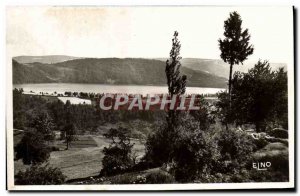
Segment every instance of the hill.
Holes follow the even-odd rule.
[[[50,64],[61,62],[62,62],[75,59],[79,59],[81,57],[77,57],[62,55],[51,55],[47,56],[19,56],[12,58],[15,60],[20,63],[26,64],[29,63],[33,63],[37,62],[41,63]]]
[[[165,68],[165,62],[158,60],[151,59],[131,58],[120,59],[118,58],[83,58],[65,61],[51,64],[38,62],[30,63],[22,63],[18,62],[18,58],[13,58],[13,84],[34,83],[86,83],[109,84],[132,85],[166,85]],[[188,86],[201,87],[211,87],[222,88],[226,87],[226,78],[221,77],[199,70],[195,70],[188,67],[182,67],[181,72],[187,75],[188,79]]]
[[[211,74],[221,77],[223,77],[228,78],[229,74],[229,70],[230,66],[222,61],[221,59],[209,59],[189,58],[183,58],[181,62],[183,66],[194,70],[198,70]],[[254,67],[254,66],[257,62],[246,61],[243,65],[234,66],[233,71],[247,72],[250,69]],[[283,63],[276,63],[270,62],[270,65],[273,70],[277,69],[280,67],[284,67],[286,71],[287,65]],[[160,60],[164,62],[166,61],[166,58],[157,58],[157,60]]]

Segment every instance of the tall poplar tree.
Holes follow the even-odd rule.
[[[165,70],[167,81],[168,88],[168,92],[172,99],[173,96],[178,96],[184,94],[186,90],[186,85],[187,79],[186,75],[180,75],[181,62],[179,61],[183,58],[180,56],[180,52],[181,46],[180,42],[178,39],[178,33],[179,32],[175,31],[173,36],[172,43],[172,47],[170,53],[170,57],[166,62],[166,66]],[[176,112],[173,110],[169,110],[168,113],[167,121],[168,121],[169,128],[173,127],[178,122],[176,118]]]

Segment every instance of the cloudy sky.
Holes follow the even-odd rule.
[[[168,56],[171,46],[171,41],[174,30],[179,31],[179,38],[182,44],[181,57],[207,58],[218,59],[220,54],[217,39],[223,37],[223,26],[224,22],[232,11],[238,11],[243,19],[243,28],[248,28],[251,35],[251,42],[255,47],[254,53],[249,60],[268,59],[272,62],[288,63],[293,57],[292,7],[202,7],[86,7],[7,7],[7,51],[11,56],[26,55],[67,55],[85,57],[142,57],[151,58]]]

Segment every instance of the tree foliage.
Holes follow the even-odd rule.
[[[242,21],[240,15],[236,12],[232,12],[229,17],[224,23],[224,34],[225,38],[223,40],[221,39],[218,40],[219,44],[219,47],[221,51],[221,55],[220,55],[224,62],[228,63],[230,64],[229,87],[229,95],[231,95],[231,85],[232,73],[233,65],[243,63],[243,61],[247,59],[248,56],[252,54],[254,50],[253,46],[249,44],[250,38],[250,36],[248,32],[248,29],[243,30],[241,26],[242,26]]]
[[[245,132],[232,129],[224,129],[226,130],[219,131],[214,137],[216,138],[213,138],[216,142],[219,149],[220,155],[221,155],[219,161],[223,162],[223,163],[227,162],[227,164],[224,164],[218,167],[219,172],[230,172],[234,169],[242,168],[247,162],[246,160],[250,158],[251,153],[254,151],[255,147],[254,141],[253,140],[251,136],[250,136],[246,133]]]
[[[177,137],[177,133],[176,130],[180,120],[179,116],[181,112],[180,111],[168,110],[166,119],[167,123],[157,129],[155,133],[150,135],[147,139],[146,150],[146,154],[145,158],[154,165],[158,166],[171,161],[174,147],[174,143]],[[170,53],[170,58],[166,62],[166,66],[165,71],[167,80],[168,90],[170,97],[179,96],[185,93],[186,87],[187,77],[184,75],[180,76],[180,70],[181,66],[180,59],[181,61],[180,51],[181,45],[178,39],[178,33],[179,32],[175,31],[173,36],[172,43],[172,47]]]
[[[212,109],[212,105],[211,105],[205,100],[203,96],[197,96],[197,98],[195,101],[195,105],[199,106],[199,110],[192,110],[188,112],[194,117],[196,121],[199,121],[200,125],[200,129],[204,131],[209,129],[210,125],[214,123],[215,123],[215,119],[214,110]]]
[[[15,149],[16,155],[16,159],[22,159],[23,163],[27,165],[34,164],[39,164],[44,162],[47,161],[50,156],[50,148],[45,144],[44,135],[41,133],[35,130],[28,130],[30,131],[26,131],[23,137],[20,142],[16,145]]]
[[[30,125],[30,127],[34,128],[43,135],[43,136],[46,141],[50,141],[54,140],[54,131],[53,133],[54,125],[52,119],[48,113],[44,111],[39,112],[37,115],[32,121]]]
[[[66,150],[68,150],[70,145],[71,145],[72,142],[77,140],[78,139],[76,134],[77,134],[76,130],[76,126],[72,123],[68,123],[70,124],[66,124],[64,128],[63,127],[64,137],[65,141],[67,146],[66,145]]]
[[[198,128],[186,126],[182,126],[178,135],[178,138],[174,146],[173,163],[171,170],[174,174],[175,178],[178,182],[193,182],[200,174],[205,173],[209,173],[212,168],[214,164],[218,159],[219,154],[216,147],[216,144],[211,141],[203,131]]]
[[[122,127],[120,127],[117,129],[112,128],[107,132],[109,133],[104,134],[105,137],[111,140],[111,143],[109,147],[104,147],[103,151],[104,155],[104,157],[102,161],[102,165],[103,169],[101,171],[101,175],[114,175],[122,172],[125,171],[131,167],[132,167],[134,162],[131,155],[132,148],[134,145],[133,143],[132,145],[129,137],[131,131],[127,129]]]
[[[239,125],[247,123],[253,123],[256,127],[257,131],[264,131],[268,125],[274,127],[279,126],[287,128],[287,97],[287,73],[281,68],[275,71],[272,71],[268,62],[269,61],[258,61],[254,68],[250,69],[248,73],[235,72],[232,82],[232,102],[231,111],[229,108],[228,93],[223,93],[219,94],[219,101],[216,105],[219,111],[219,115],[224,123],[235,123]]]
[[[180,61],[182,58],[180,55],[180,51],[181,45],[179,40],[178,39],[178,33],[179,32],[175,31],[174,36],[172,40],[172,47],[170,53],[170,57],[166,62],[166,69],[165,69],[167,80],[168,89],[169,93],[171,96],[185,93],[186,83],[186,79],[187,79],[186,75],[181,76],[180,73],[181,64]]]

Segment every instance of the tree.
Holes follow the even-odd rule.
[[[15,149],[16,155],[16,159],[22,159],[24,164],[28,165],[33,164],[38,164],[47,161],[50,156],[50,148],[45,144],[44,135],[41,133],[35,130],[28,130],[30,131],[26,131],[23,137],[20,142],[16,145]]]
[[[219,100],[216,105],[219,116],[224,124],[231,123],[235,123],[239,125],[250,123],[255,125],[257,131],[265,131],[267,126],[272,126],[269,128],[280,127],[287,129],[288,121],[287,82],[287,73],[281,68],[275,71],[272,71],[268,62],[269,61],[258,61],[258,63],[246,73],[236,72],[233,77],[232,84],[232,106],[230,107],[227,93],[225,92],[218,95]]]
[[[180,55],[180,51],[181,45],[179,40],[178,39],[178,33],[179,32],[175,31],[174,36],[172,40],[172,47],[170,53],[170,57],[166,62],[166,66],[165,70],[167,81],[168,88],[168,92],[171,98],[174,96],[179,96],[185,93],[186,87],[187,79],[186,75],[180,75],[181,62],[179,61],[183,58]],[[178,122],[179,122],[178,118],[180,111],[168,110],[167,121],[167,129],[163,129],[168,132],[170,143],[170,144],[174,143],[172,142],[176,137],[176,135],[175,130],[177,125],[178,127]]]
[[[226,129],[228,129],[228,124],[233,123],[234,121],[234,115],[233,117],[234,111],[230,110],[230,103],[229,96],[228,92],[224,91],[217,94],[218,100],[215,104],[216,108],[216,115],[220,120],[222,124],[226,126]]]
[[[250,69],[248,73],[235,73],[232,83],[233,85],[232,92],[233,114],[235,119],[238,124],[247,123],[254,123],[257,131],[264,131],[269,121],[275,125],[280,125],[287,128],[287,110],[288,106],[287,101],[287,73],[281,68],[276,71],[272,71],[268,62],[269,61],[258,61],[254,68]]]
[[[72,106],[70,100],[67,100],[64,106],[64,114],[65,124],[69,124],[73,122],[74,117],[72,111]]]
[[[204,99],[204,96],[200,95],[198,95],[196,100],[195,101],[195,106],[196,104],[199,108],[199,110],[192,110],[189,112],[196,120],[200,122],[200,129],[203,130],[208,130],[208,129],[212,123],[213,124],[215,121],[214,115],[212,110],[212,106]]]
[[[26,123],[26,121],[23,109],[25,101],[25,100],[23,96],[23,90],[22,88],[20,89],[15,88],[13,91],[13,124],[14,128],[20,129],[24,129],[24,127]]]
[[[42,112],[37,115],[33,120],[30,127],[35,128],[38,132],[42,133],[45,140],[49,142],[50,141],[54,140],[55,134],[54,136],[53,128],[54,130],[54,125],[52,119],[45,110],[45,112],[42,111]]]
[[[67,151],[69,148],[69,146],[72,142],[77,140],[78,139],[76,133],[76,128],[74,124],[72,123],[70,123],[66,125],[65,126],[63,129],[63,131],[65,135],[65,141],[67,146],[66,149]]]
[[[122,172],[129,168],[133,166],[134,162],[131,155],[132,148],[135,144],[131,144],[130,137],[130,132],[131,131],[126,128],[120,127],[117,129],[112,128],[107,132],[109,133],[104,134],[105,137],[111,140],[111,144],[103,149],[104,157],[102,161],[102,164],[103,168],[101,171],[101,175],[114,175],[118,173]]]
[[[170,53],[170,57],[171,58],[166,61],[166,68],[165,70],[167,79],[168,91],[171,96],[185,93],[186,81],[187,78],[186,75],[180,76],[180,71],[181,65],[180,61],[182,58],[178,55],[180,55],[180,51],[181,45],[179,40],[178,39],[178,33],[179,32],[175,31],[174,36],[172,40],[172,47]]]
[[[233,65],[237,64],[243,64],[243,61],[247,59],[247,57],[253,53],[254,49],[252,45],[249,45],[250,36],[248,32],[248,29],[242,30],[242,21],[240,15],[236,12],[232,12],[231,14],[230,12],[230,16],[224,23],[224,27],[225,31],[224,34],[225,38],[223,40],[219,39],[218,41],[219,43],[219,47],[221,51],[221,55],[220,55],[224,62],[229,63],[230,65],[229,82],[228,80],[229,90],[229,96],[231,100],[231,93],[232,75]]]
[[[145,158],[152,164],[159,166],[164,163],[170,162],[172,158],[173,145],[177,137],[176,128],[179,124],[179,117],[180,111],[169,110],[166,119],[167,123],[161,127],[152,135],[148,137],[146,146],[147,150]],[[170,53],[170,58],[166,62],[166,66],[165,70],[167,81],[168,89],[168,93],[170,97],[177,96],[184,94],[186,89],[186,85],[187,79],[186,75],[180,75],[180,70],[181,66],[180,59],[181,61],[180,52],[181,45],[178,39],[178,31],[174,31],[174,36],[172,40],[172,47]]]
[[[64,132],[64,138],[67,146],[66,149],[67,150],[69,149],[69,145],[73,142],[71,141],[75,141],[78,139],[76,133],[77,135],[76,127],[73,121],[75,117],[73,113],[72,106],[69,100],[68,99],[64,107],[64,114],[65,124],[62,131]]]

